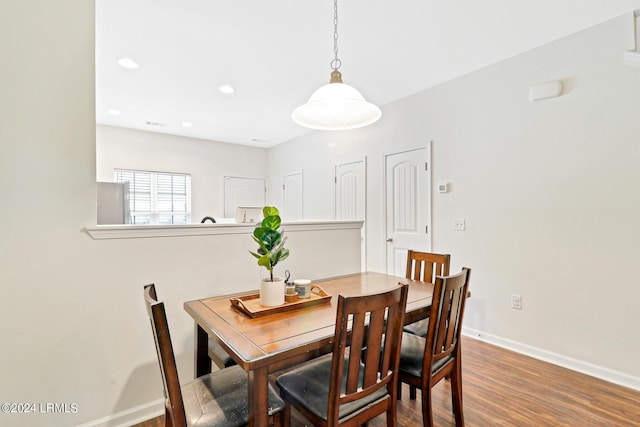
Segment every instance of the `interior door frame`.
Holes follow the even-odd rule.
[[[383,213],[384,234],[382,236],[382,244],[384,248],[384,257],[385,273],[388,273],[388,255],[389,247],[386,240],[389,234],[387,213],[388,209],[387,204],[388,197],[387,190],[387,157],[398,154],[422,149],[426,149],[427,175],[427,182],[425,186],[427,193],[424,199],[427,205],[425,210],[426,218],[426,222],[429,229],[427,244],[428,250],[431,251],[433,246],[432,241],[433,237],[432,212],[432,195],[433,191],[432,184],[432,157],[431,153],[432,141],[428,141],[425,145],[408,146],[399,148],[393,151],[384,152],[382,158],[382,165],[383,175],[382,173],[383,202],[384,206]]]

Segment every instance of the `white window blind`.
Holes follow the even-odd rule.
[[[129,170],[115,170],[115,182],[129,182],[129,195],[132,224],[190,224],[191,208],[191,175],[162,172],[139,171]]]

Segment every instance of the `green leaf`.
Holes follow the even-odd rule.
[[[281,217],[277,215],[272,215],[274,216],[269,216],[264,218],[262,222],[262,227],[264,227],[271,230],[276,230],[280,227],[281,223]]]
[[[277,231],[273,230],[266,230],[261,237],[261,241],[264,246],[264,248],[268,251],[272,250],[275,246],[279,244],[282,238],[281,233]]]
[[[270,272],[273,268],[271,262],[271,260],[269,254],[265,254],[267,255],[264,255],[258,259],[258,265],[263,266],[269,270]]]
[[[279,250],[272,256],[272,265],[275,266],[278,262],[283,261],[289,256],[289,250],[283,248]]]
[[[263,227],[258,227],[254,229],[253,236],[255,236],[255,238],[260,239],[262,238],[262,236],[267,229]]]
[[[283,247],[288,237],[285,237],[283,232],[280,237],[281,237],[276,244],[273,249],[272,252],[275,252],[273,253],[280,251]]]
[[[279,212],[278,209],[272,206],[265,206],[263,209],[263,215],[265,218],[269,216],[279,216]]]
[[[258,243],[259,247],[257,252],[263,255],[268,252],[269,252],[271,248],[266,246],[264,242],[254,236],[252,236],[253,240],[257,243]]]

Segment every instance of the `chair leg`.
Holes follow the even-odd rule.
[[[173,427],[173,423],[171,417],[171,415],[167,407],[165,405],[165,427]]]
[[[387,427],[397,427],[397,408],[393,404],[387,411],[386,416],[387,414]]]
[[[283,419],[282,422],[282,426],[285,427],[290,427],[291,423],[291,405],[289,402],[285,402],[285,408],[283,413],[281,414]]]
[[[416,394],[417,389],[415,386],[411,385],[410,386],[410,400],[416,400],[417,396],[417,392]]]
[[[426,387],[423,387],[422,392],[422,407],[423,427],[433,427],[432,401],[431,384],[427,383]]]
[[[280,412],[270,417],[269,421],[269,425],[275,427],[283,427],[283,412]]]
[[[454,414],[456,425],[456,427],[464,427],[463,403],[462,394],[462,388],[461,367],[460,360],[458,359],[454,368],[451,372],[451,381],[452,403],[452,407]]]

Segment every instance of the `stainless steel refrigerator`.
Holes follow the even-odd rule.
[[[97,182],[97,225],[108,224],[131,224],[130,214],[129,187],[129,182],[120,183],[108,182]]]

